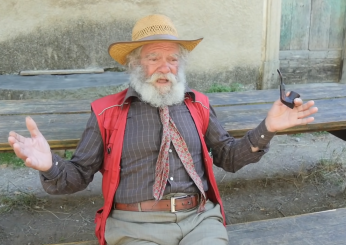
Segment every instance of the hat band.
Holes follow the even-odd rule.
[[[155,40],[161,40],[159,39],[166,40],[177,40],[179,39],[175,36],[171,35],[157,34],[159,35],[153,35],[142,38],[136,41],[140,41]]]

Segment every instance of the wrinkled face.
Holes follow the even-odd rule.
[[[130,85],[140,96],[143,101],[149,103],[154,107],[167,106],[181,103],[184,99],[186,82],[184,70],[184,67],[187,55],[186,51],[178,46],[178,44],[166,42],[156,43],[148,44],[132,52],[128,57],[128,63],[130,78]]]
[[[165,75],[170,73],[176,76],[178,72],[179,59],[178,61],[179,49],[178,44],[174,43],[166,42],[162,42],[158,43],[155,43],[144,45],[141,51],[140,56],[140,62],[143,69],[147,78],[151,77],[154,74],[162,74],[163,76],[159,76],[152,84],[157,88],[169,86],[172,86],[171,82],[165,76]]]

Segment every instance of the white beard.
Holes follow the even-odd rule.
[[[146,79],[143,70],[143,68],[139,66],[130,73],[130,85],[140,96],[142,101],[146,102],[150,104],[155,107],[168,106],[176,104],[180,104],[184,100],[186,79],[181,68],[176,76],[171,73],[168,74],[154,73],[150,78]],[[159,78],[168,80],[171,82],[165,86],[155,87],[155,83]]]

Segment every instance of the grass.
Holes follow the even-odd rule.
[[[235,92],[244,91],[244,86],[242,84],[238,83],[232,83],[228,86],[219,84],[213,83],[210,88],[206,90],[206,93],[210,93],[225,92]]]
[[[346,148],[344,148],[340,151],[334,150],[326,157],[321,158],[312,168],[308,170],[308,178],[317,183],[320,182],[327,182],[334,185],[341,185],[344,190],[346,186],[346,166],[343,160],[346,152]]]
[[[0,165],[4,165],[13,167],[15,169],[22,168],[20,167],[25,167],[24,161],[19,158],[14,154],[16,153],[8,152],[3,152],[5,153],[0,153]],[[67,150],[65,153],[65,158],[69,160],[70,160],[73,154],[73,151],[71,151]]]
[[[23,167],[25,166],[24,162],[13,153],[6,152],[4,153],[0,153],[0,165],[4,165],[11,166],[16,169],[17,168]]]
[[[34,208],[41,204],[42,204],[42,200],[38,199],[34,194],[30,194],[22,192],[17,192],[16,195],[12,196],[0,196],[0,214],[3,213],[9,212],[16,208],[23,208],[29,210]]]
[[[316,136],[320,136],[327,135],[330,133],[326,131],[319,131],[317,132],[313,132],[312,135]]]
[[[72,151],[66,150],[65,153],[65,158],[69,160],[72,158],[74,152]]]
[[[315,132],[312,132],[311,135],[315,136],[315,137],[327,135],[330,134],[326,131],[319,131]],[[289,136],[294,137],[301,137],[305,134],[303,133],[295,133],[297,134],[292,134]]]

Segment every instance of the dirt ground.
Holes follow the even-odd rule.
[[[226,173],[222,170],[215,168],[215,173],[224,204],[228,224],[232,224],[267,219],[284,217],[337,208],[346,207],[346,143],[339,139],[327,133],[317,133],[288,136],[275,136],[272,142],[270,152],[263,157],[260,162],[245,167],[236,173]],[[26,168],[15,169],[0,164],[0,199],[0,241],[0,245],[25,245],[48,244],[89,240],[95,240],[94,233],[94,213],[102,204],[102,197],[98,188],[100,180],[95,178],[95,184],[88,189],[79,194],[60,196],[49,196],[43,193],[39,187],[37,172]]]

